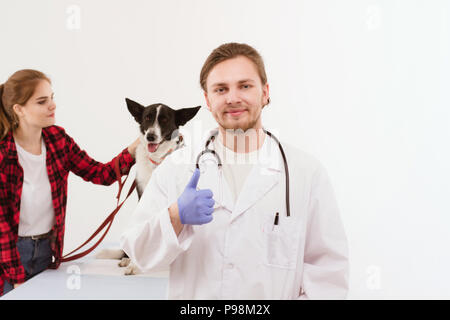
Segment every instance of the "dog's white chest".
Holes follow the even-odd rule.
[[[136,165],[137,167],[136,178],[138,185],[144,187],[142,188],[143,190],[149,181],[153,171],[155,167],[151,162],[148,157],[148,153],[147,151],[142,144],[139,144],[136,150]]]

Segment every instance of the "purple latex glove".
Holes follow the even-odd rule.
[[[178,199],[177,201],[180,219],[182,224],[199,225],[211,222],[213,218],[212,216],[214,204],[213,194],[210,189],[196,190],[200,174],[199,169],[196,169],[185,189]]]

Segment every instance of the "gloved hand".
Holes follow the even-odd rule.
[[[210,189],[196,190],[196,189],[200,175],[199,169],[196,169],[185,189],[178,199],[177,201],[181,223],[184,224],[199,225],[211,222],[213,218],[212,216],[214,203],[213,194]]]

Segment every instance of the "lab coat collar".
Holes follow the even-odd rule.
[[[259,152],[258,161],[251,170],[237,199],[236,203],[234,203],[229,186],[223,174],[222,179],[223,196],[219,197],[220,187],[218,184],[218,172],[215,170],[208,170],[201,174],[198,185],[198,189],[211,189],[214,195],[218,195],[218,199],[222,198],[221,205],[232,213],[232,219],[236,218],[258,201],[280,181],[283,164],[278,145],[275,140],[266,135],[263,145]],[[209,132],[209,134],[199,147],[197,144],[195,155],[199,154],[204,148],[208,138],[219,129],[217,127]],[[192,174],[195,169],[195,161],[190,169]],[[210,143],[210,148],[214,147]]]

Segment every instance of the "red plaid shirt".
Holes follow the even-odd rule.
[[[85,180],[97,184],[110,185],[117,180],[114,168],[114,159],[105,164],[97,162],[88,156],[60,126],[50,126],[42,130],[42,135],[47,149],[46,160],[47,171],[51,187],[52,199],[56,223],[52,229],[51,241],[54,260],[50,267],[55,269],[59,267],[63,249],[67,195],[67,181],[70,170]],[[21,196],[23,181],[23,170],[18,161],[17,151],[11,131],[0,143],[0,272],[0,296],[3,289],[3,282],[1,278],[8,280],[12,284],[25,282],[25,272],[20,260],[16,244],[18,237],[18,231]],[[127,174],[135,161],[126,148],[119,155],[119,166],[122,174]]]

